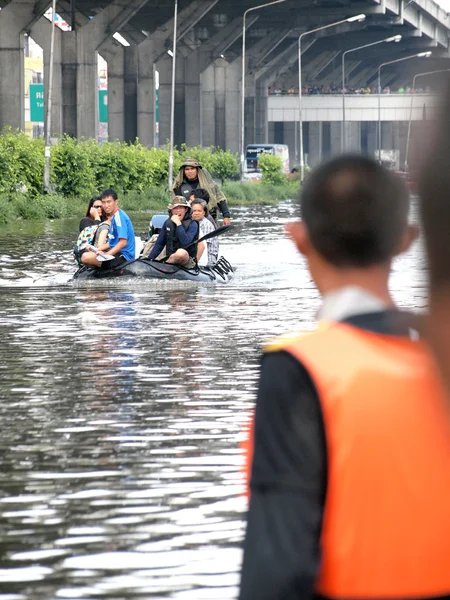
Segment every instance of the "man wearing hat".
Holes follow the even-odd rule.
[[[193,189],[202,188],[208,192],[210,199],[208,209],[213,218],[216,219],[217,215],[217,206],[223,215],[223,225],[230,225],[230,213],[225,196],[213,179],[209,172],[201,166],[197,159],[190,157],[184,159],[174,183],[173,190],[174,194],[178,195],[182,195],[187,199],[189,199]]]
[[[155,244],[150,253],[148,258],[152,260],[156,259],[165,247],[167,258],[166,262],[172,264],[178,264],[190,268],[195,267],[196,263],[195,259],[197,251],[197,244],[187,247],[198,238],[199,228],[198,223],[191,218],[190,205],[184,196],[177,195],[169,206],[169,217],[164,224],[160,232]]]

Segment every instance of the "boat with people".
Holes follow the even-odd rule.
[[[141,238],[136,237],[136,258],[109,269],[103,269],[81,264],[71,280],[76,281],[125,278],[130,279],[134,278],[164,280],[176,280],[215,283],[228,283],[233,277],[236,269],[223,257],[218,258],[213,264],[189,266],[167,263],[164,258],[157,260],[148,258],[148,253],[142,253],[145,245]],[[157,215],[150,220],[147,243],[154,241],[167,218],[166,215]],[[231,224],[214,230],[201,237],[199,241],[206,241],[216,237],[230,229]],[[110,259],[110,255],[100,252],[96,258],[101,261]],[[84,239],[81,233],[79,239]]]
[[[80,224],[80,233],[73,249],[74,258],[80,266],[73,277],[73,281],[128,278],[226,283],[232,279],[235,269],[225,258],[219,256],[217,237],[231,228],[228,212],[222,227],[218,227],[208,208],[210,197],[208,189],[188,186],[189,199],[180,194],[174,196],[168,206],[168,214],[154,215],[150,222],[147,241],[136,237],[131,221],[126,213],[119,208],[117,192],[108,188],[98,197],[91,198],[86,216]],[[186,168],[196,172],[201,168],[195,159],[186,160]],[[102,240],[99,239],[99,232],[103,227]],[[228,211],[224,199],[222,209]]]

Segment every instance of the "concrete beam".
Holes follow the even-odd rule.
[[[268,57],[290,34],[292,30],[287,30],[283,33],[278,31],[278,39],[275,39],[275,42],[270,49],[268,47],[266,51],[260,52],[258,56],[254,59],[253,59],[249,65],[249,69],[252,70],[258,67],[263,64]]]
[[[329,50],[322,53],[317,57],[318,61],[311,61],[311,65],[304,69],[302,78],[305,83],[312,80],[316,79],[321,72],[340,54],[340,51],[333,50]]]
[[[438,43],[445,47],[448,47],[448,37],[450,30],[450,25],[449,18],[446,12],[435,3],[430,0],[414,0],[414,2],[401,6],[401,0],[382,0],[381,8],[386,12],[388,11],[398,17],[403,22],[413,27],[425,35],[432,39],[436,39]]]
[[[338,64],[332,71],[322,78],[321,83],[324,85],[330,85],[334,84],[341,87],[342,77],[342,64],[340,60]],[[354,71],[362,62],[358,60],[346,60],[345,65],[345,73],[347,82],[352,71]]]
[[[106,32],[108,35],[112,35],[117,32],[122,30],[127,24],[136,14],[140,10],[148,3],[148,0],[126,0],[124,7],[108,24],[106,28]]]
[[[34,4],[33,14],[31,20],[27,24],[24,29],[26,33],[29,33],[32,28],[37,21],[44,15],[47,10],[51,5],[51,0],[36,0]]]

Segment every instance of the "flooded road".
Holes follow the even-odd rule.
[[[69,280],[75,269],[69,250],[77,236],[77,222],[69,221],[2,229],[0,237],[0,600],[167,598],[182,600],[236,598],[245,505],[241,495],[239,444],[241,428],[254,401],[260,344],[269,337],[294,328],[311,328],[319,304],[318,295],[294,247],[283,235],[283,225],[294,217],[294,204],[284,203],[276,207],[233,209],[235,228],[220,238],[220,253],[238,268],[234,280],[227,286],[186,282],[87,282],[76,287]],[[410,253],[396,262],[390,286],[400,306],[420,311],[426,304],[424,259],[418,242]],[[137,234],[147,230],[149,216],[131,214]]]

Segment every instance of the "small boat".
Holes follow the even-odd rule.
[[[134,278],[168,280],[178,280],[202,282],[227,283],[231,280],[236,269],[225,258],[221,257],[214,266],[208,267],[204,266],[193,269],[188,269],[182,266],[160,262],[146,258],[138,258],[125,263],[116,269],[110,269],[92,268],[85,266],[80,267],[72,279],[77,281],[120,278],[125,278],[130,279]]]

